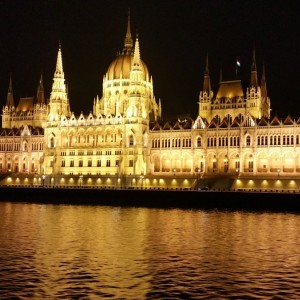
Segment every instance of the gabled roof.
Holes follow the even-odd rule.
[[[221,122],[219,127],[222,128],[227,128],[228,126],[228,121],[226,117],[224,118],[223,118],[222,122]]]
[[[174,130],[178,130],[182,129],[182,127],[179,122],[178,120],[173,127]]]
[[[260,126],[267,126],[268,124],[268,120],[264,117],[263,117],[259,120],[258,121],[257,125]]]
[[[217,123],[215,119],[212,119],[209,125],[208,124],[208,128],[216,128],[217,127]]]
[[[284,121],[283,124],[286,125],[293,125],[294,124],[294,120],[292,119],[290,115],[288,115]]]
[[[276,116],[271,120],[270,125],[273,126],[279,126],[281,123],[278,117]]]
[[[160,125],[157,121],[152,128],[152,131],[157,131],[161,130],[161,126]]]
[[[232,123],[231,126],[232,127],[239,127],[240,125],[240,121],[238,117],[235,117],[235,118]]]
[[[168,122],[164,124],[163,129],[164,130],[168,130],[172,129],[171,124],[170,126],[169,122]]]

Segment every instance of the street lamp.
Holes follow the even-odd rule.
[[[43,173],[42,178],[43,187],[45,187],[45,179],[46,177]]]
[[[173,169],[174,175],[175,177],[176,175],[175,176],[176,173],[176,169],[175,168]]]
[[[278,175],[279,178],[280,169],[278,167],[277,171]]]
[[[83,175],[80,175],[79,178],[79,182],[81,188],[82,185]]]

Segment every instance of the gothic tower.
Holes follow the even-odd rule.
[[[58,54],[57,56],[56,71],[55,69],[49,104],[49,110],[48,121],[55,124],[56,122],[60,121],[63,116],[69,117],[71,115],[69,101],[65,81],[63,69],[62,59],[61,46],[59,46]]]

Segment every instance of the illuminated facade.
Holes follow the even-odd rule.
[[[163,123],[161,102],[156,100],[153,91],[153,81],[146,65],[141,58],[138,38],[133,42],[130,26],[130,19],[128,19],[124,48],[110,65],[103,79],[102,96],[93,100],[91,114],[75,116],[71,111],[63,67],[62,52],[59,46],[51,93],[49,100],[45,100],[42,77],[39,83],[36,97],[20,99],[19,104],[15,107],[11,79],[9,86],[6,104],[3,109],[0,139],[0,172],[9,173],[44,174],[48,176],[113,176],[124,177],[128,176],[163,177],[181,177],[227,175],[254,176],[263,175],[300,176],[300,142],[299,137],[300,119],[296,120],[288,116],[283,120],[271,116],[270,100],[267,95],[265,73],[264,69],[259,83],[254,52],[253,56],[249,87],[244,91],[240,80],[224,81],[220,78],[219,87],[215,95],[211,88],[208,62],[207,58],[204,74],[203,86],[200,92],[198,115],[195,119],[187,118]]]

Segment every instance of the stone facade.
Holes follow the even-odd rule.
[[[224,81],[220,78],[219,87],[215,95],[211,88],[208,61],[207,57],[204,75],[203,86],[200,92],[198,115],[195,119],[185,116],[162,123],[162,103],[156,100],[153,91],[153,81],[146,64],[142,61],[138,37],[133,43],[129,17],[123,49],[109,67],[103,78],[102,97],[95,96],[90,114],[76,116],[71,111],[71,102],[68,95],[63,68],[62,51],[59,47],[51,94],[49,100],[45,100],[42,77],[39,83],[36,97],[20,99],[16,107],[13,98],[12,80],[10,80],[6,104],[2,112],[2,127],[0,137],[0,173],[13,173],[65,177],[76,176],[113,176],[117,178],[136,176],[156,178],[165,177],[184,177],[188,178],[220,175],[257,176],[300,176],[300,120],[288,116],[283,120],[275,116],[271,117],[271,106],[267,91],[264,67],[259,83],[256,67],[255,51],[253,56],[249,87],[244,91],[240,80]]]

